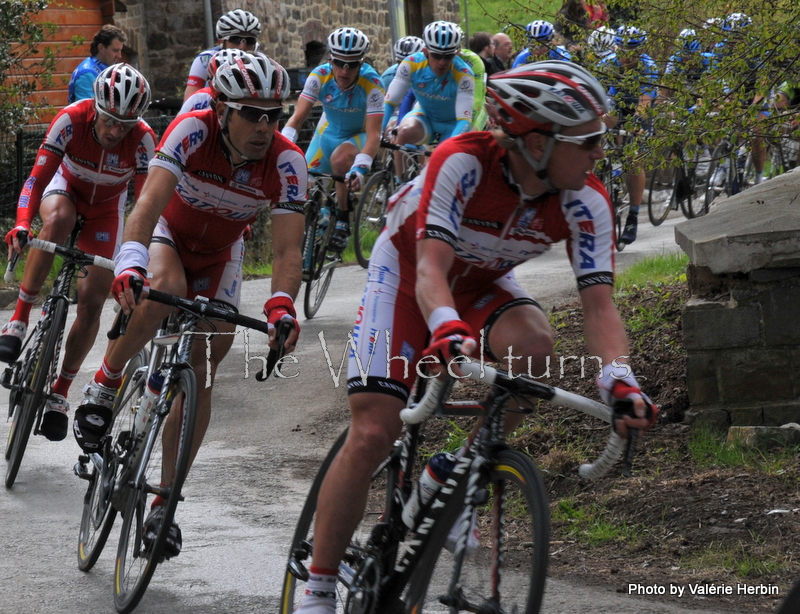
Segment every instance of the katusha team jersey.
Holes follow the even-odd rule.
[[[303,152],[276,130],[271,145],[263,159],[234,166],[225,154],[218,117],[212,108],[179,116],[171,123],[158,146],[150,167],[164,168],[179,178],[174,194],[162,215],[169,225],[170,230],[191,250],[198,253],[212,253],[229,247],[240,237],[244,228],[264,210],[271,209],[273,215],[292,212],[302,212],[306,198],[307,170]]]

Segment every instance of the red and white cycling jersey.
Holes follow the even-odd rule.
[[[154,132],[146,122],[141,120],[114,149],[105,150],[95,136],[94,125],[96,114],[93,99],[85,99],[69,105],[60,111],[50,125],[40,148],[30,176],[25,183],[18,200],[17,223],[28,226],[38,211],[44,190],[60,167],[61,173],[77,197],[89,205],[110,203],[111,207],[116,208],[120,195],[126,191],[131,178],[135,177],[135,187],[137,196],[146,178],[149,162],[153,155],[156,141]]]
[[[300,149],[276,131],[268,151],[263,159],[234,166],[223,151],[221,131],[216,113],[212,108],[179,116],[171,123],[158,146],[150,166],[167,169],[178,178],[178,184],[170,201],[162,215],[175,235],[193,252],[208,253],[219,251],[233,244],[241,235],[246,226],[268,207],[275,214],[298,212],[302,213],[307,191],[307,171],[305,159]]]
[[[449,139],[438,146],[424,172],[413,182],[404,186],[393,197],[386,230],[398,252],[401,279],[413,285],[416,275],[416,241],[421,238],[436,238],[448,242],[455,250],[455,260],[448,277],[452,293],[470,292],[501,277],[518,264],[546,253],[554,243],[566,240],[568,254],[580,289],[596,284],[613,284],[614,259],[613,255],[614,235],[613,214],[609,198],[600,180],[592,173],[583,189],[542,195],[531,198],[522,194],[509,175],[504,162],[505,152],[489,132],[473,132]]]

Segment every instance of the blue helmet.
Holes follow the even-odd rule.
[[[643,45],[647,39],[647,33],[642,29],[632,26],[626,26],[622,25],[617,28],[615,38],[615,45],[620,48],[625,49],[634,49]]]
[[[463,34],[459,26],[453,23],[445,21],[437,21],[431,23],[426,26],[423,32],[423,40],[427,49],[436,53],[453,53],[457,52],[460,46]]]
[[[542,44],[549,43],[554,37],[554,26],[550,22],[542,20],[536,20],[526,25],[526,31],[528,42],[535,41]]]
[[[688,28],[681,31],[676,39],[676,43],[681,49],[692,53],[700,51],[702,48],[702,44],[698,39],[695,30],[690,28]]]

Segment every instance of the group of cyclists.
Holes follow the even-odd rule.
[[[73,433],[84,451],[101,448],[126,362],[150,341],[167,308],[144,300],[149,287],[179,295],[202,296],[237,310],[241,296],[244,240],[249,224],[268,209],[272,216],[273,285],[262,310],[272,329],[286,319],[293,326],[284,348],[292,352],[301,334],[294,303],[302,281],[302,245],[309,170],[345,176],[337,186],[338,209],[330,247],[344,250],[350,233],[347,191],[360,189],[385,137],[399,144],[437,145],[424,172],[398,190],[372,254],[348,365],[349,435],[320,488],[312,564],[301,614],[333,614],[337,565],[364,508],[371,475],[401,431],[400,411],[408,400],[418,362],[435,374],[465,357],[495,359],[509,355],[515,372],[542,372],[554,351],[554,332],[536,298],[515,280],[514,267],[565,241],[581,299],[588,350],[604,362],[596,383],[602,400],[631,399],[636,414],[617,420],[616,430],[649,429],[659,413],[635,379],[626,333],[612,298],[614,279],[614,219],[606,190],[592,171],[603,152],[608,127],[646,130],[646,110],[660,95],[656,65],[644,51],[647,33],[635,27],[597,28],[580,50],[555,43],[553,24],[539,19],[526,26],[527,46],[510,69],[482,77],[473,58],[463,59],[463,33],[457,24],[438,20],[425,27],[421,38],[405,37],[393,45],[395,63],[381,75],[364,61],[371,46],[367,35],[353,27],[337,28],[327,37],[328,59],[309,74],[291,117],[280,132],[277,127],[290,91],[288,71],[257,48],[261,24],[253,14],[237,8],[221,17],[216,28],[219,46],[201,53],[192,65],[183,109],[158,143],[143,117],[151,97],[145,76],[127,64],[113,64],[96,78],[93,97],[65,107],[52,122],[19,199],[16,226],[5,235],[10,250],[21,252],[35,214],[43,219],[39,237],[63,242],[81,215],[80,249],[115,259],[115,272],[93,267],[79,283],[78,316],[67,338],[64,360],[42,419],[42,433],[50,440],[64,440],[69,429],[68,391],[96,337],[102,305],[109,292],[131,318],[126,335],[110,344],[73,417]],[[0,336],[0,361],[17,361],[34,304],[52,264],[52,256],[35,250],[29,257],[15,310]],[[208,362],[201,346],[192,364],[202,382],[209,364],[211,385],[199,391],[193,459],[210,421],[214,375],[231,346],[232,335],[214,335]],[[694,31],[683,31],[668,70],[688,73],[713,67],[715,52],[695,45]],[[631,209],[621,240],[634,242],[644,186],[644,168],[628,171]],[[324,112],[305,154],[294,142],[310,111],[319,102]],[[148,534],[161,522],[161,500],[157,496],[143,528]],[[182,548],[180,529],[175,524],[167,546],[174,557]],[[124,221],[127,185],[133,179],[136,205]],[[387,334],[368,335],[362,322]],[[513,429],[520,420],[510,413],[506,429]],[[404,360],[369,360],[385,354]],[[789,101],[798,96],[793,89],[782,94]],[[231,330],[216,322],[219,333]]]

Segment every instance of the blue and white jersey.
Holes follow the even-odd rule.
[[[383,103],[385,92],[381,79],[377,72],[368,64],[362,64],[357,81],[346,92],[340,89],[334,77],[331,64],[327,63],[316,67],[309,75],[300,96],[313,103],[321,101],[324,112],[324,116],[327,121],[326,133],[343,139],[365,131],[366,117],[376,115],[383,115],[384,108]]]
[[[670,57],[665,69],[665,75],[671,74],[682,75],[690,82],[697,81],[704,72],[708,70],[713,66],[714,58],[714,54],[707,52],[698,53],[684,52],[679,51]]]
[[[598,73],[602,81],[608,88],[608,95],[618,113],[622,116],[630,115],[636,112],[641,96],[645,95],[655,99],[658,93],[657,88],[658,71],[655,62],[646,54],[640,55],[638,67],[625,70],[615,53],[609,55],[600,62]],[[631,72],[634,73],[635,80],[626,79],[626,83],[621,80]],[[619,81],[614,80],[616,75],[620,77]]]
[[[572,57],[568,50],[563,46],[559,45],[554,48],[551,48],[546,56],[536,56],[532,55],[530,49],[525,49],[520,52],[512,64],[512,69],[522,64],[533,62],[548,60],[552,60],[571,61]]]
[[[407,57],[398,67],[396,74],[386,94],[386,105],[392,107],[397,107],[403,99],[410,88],[414,93],[421,108],[426,117],[435,122],[465,121],[468,125],[471,121],[474,98],[475,80],[474,75],[468,63],[456,55],[449,70],[443,76],[437,76],[430,67],[424,52],[419,52]],[[391,113],[391,108],[386,111]]]

